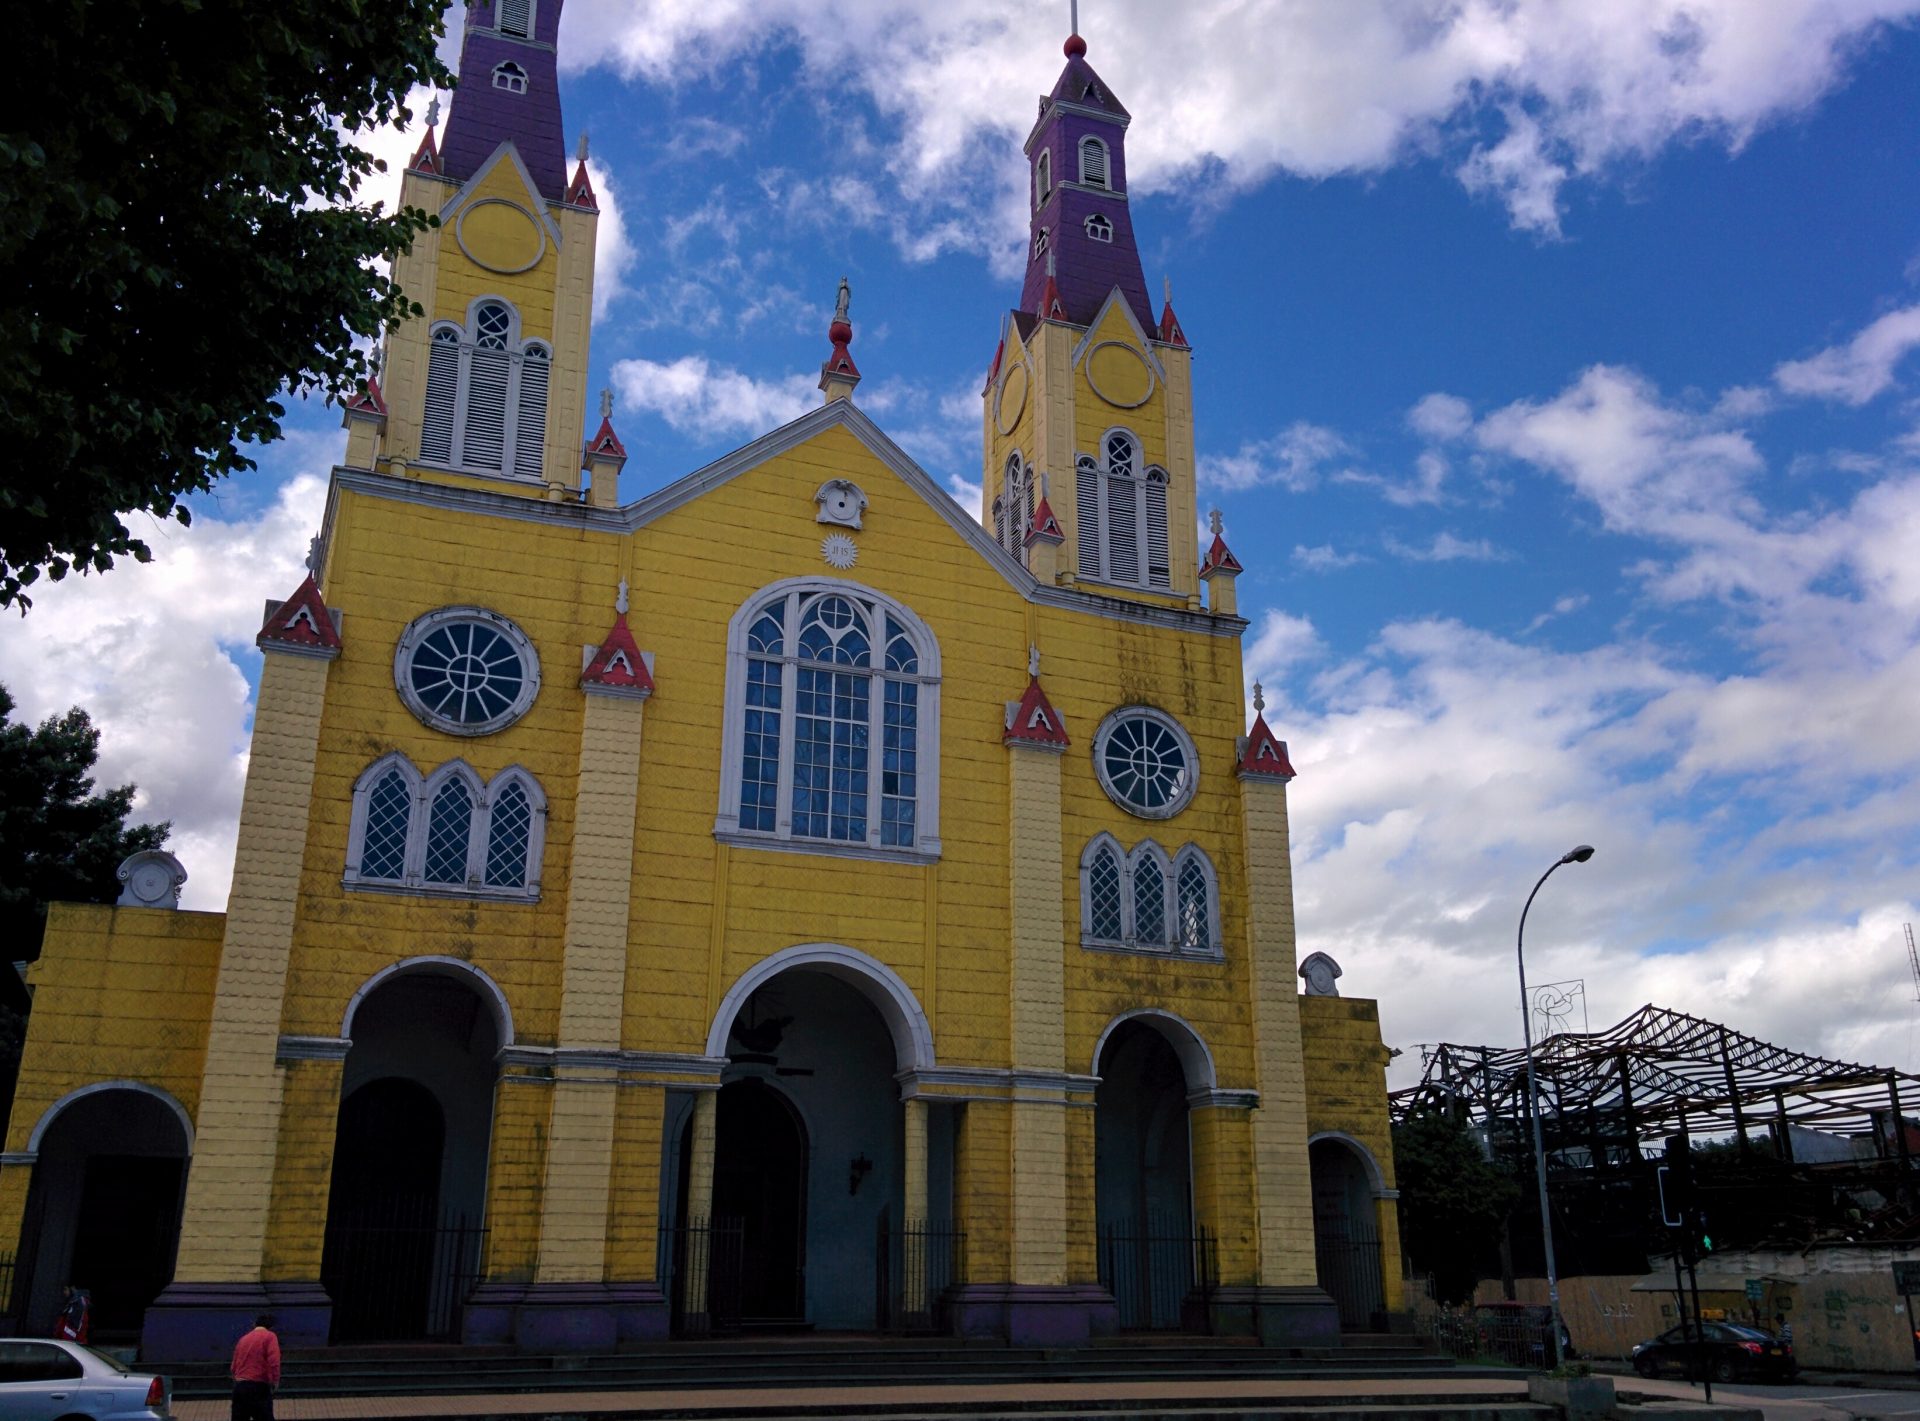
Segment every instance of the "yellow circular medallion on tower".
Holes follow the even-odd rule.
[[[463,253],[478,266],[495,273],[514,274],[532,269],[545,254],[546,236],[541,224],[529,210],[508,200],[495,198],[475,202],[461,212],[456,227],[456,237]]]

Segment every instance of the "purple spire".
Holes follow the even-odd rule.
[[[1126,192],[1124,137],[1131,116],[1085,59],[1086,43],[1076,32],[1065,44],[1066,64],[1052,92],[1040,101],[1040,115],[1024,147],[1030,163],[1031,238],[1020,309],[1036,313],[1047,296],[1050,256],[1061,305],[1069,322],[1090,325],[1114,287],[1120,289],[1144,331],[1157,330],[1134,238]]]
[[[462,183],[473,177],[504,141],[513,143],[542,195],[552,202],[563,201],[566,195],[565,144],[557,82],[556,43],[563,0],[468,0],[456,93],[441,145],[444,175]]]

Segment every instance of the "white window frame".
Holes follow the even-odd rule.
[[[1100,435],[1098,456],[1081,453],[1076,459],[1076,571],[1081,578],[1154,591],[1171,591],[1170,476],[1162,466],[1144,463],[1144,446],[1138,435],[1126,426],[1113,426]],[[1122,489],[1130,499],[1133,513],[1136,576],[1130,579],[1115,574],[1113,524],[1115,489]],[[1132,443],[1133,457],[1128,468],[1116,468],[1108,453],[1114,436],[1123,436]],[[1156,569],[1153,559],[1153,530],[1157,526],[1167,551],[1167,564]],[[1148,497],[1148,484],[1157,484],[1167,491],[1161,498],[1157,525],[1153,501]],[[1085,495],[1090,476],[1095,490],[1094,505],[1089,509]]]
[[[403,630],[396,644],[393,672],[396,689],[404,704],[423,724],[447,734],[470,738],[492,734],[517,722],[530,709],[541,688],[540,659],[529,636],[512,620],[489,609],[468,604],[438,608],[414,619]],[[521,689],[505,711],[485,721],[468,724],[451,720],[426,706],[413,687],[411,673],[413,656],[426,637],[442,626],[463,622],[479,623],[502,635],[519,653],[522,677]]]
[[[763,587],[741,605],[729,622],[719,807],[714,830],[717,840],[745,846],[891,861],[933,862],[939,858],[940,664],[938,643],[928,625],[907,607],[875,589],[849,580],[809,576],[782,580]],[[792,830],[793,745],[800,609],[811,596],[835,594],[875,605],[881,629],[890,615],[914,644],[920,668],[914,675],[885,671],[885,635],[870,636],[875,662],[870,674],[877,693],[870,695],[868,836],[865,843],[798,836]],[[774,830],[742,829],[739,812],[749,661],[777,659],[748,653],[748,633],[761,614],[783,598],[784,654],[780,657],[782,697]],[[886,680],[917,683],[915,842],[893,847],[882,843],[881,763],[884,752],[884,696],[877,688]]]
[[[1191,842],[1170,856],[1152,839],[1143,840],[1129,853],[1115,836],[1103,830],[1088,841],[1080,857],[1081,945],[1087,949],[1196,960],[1218,961],[1224,958],[1217,873],[1208,854]],[[1121,935],[1117,938],[1096,936],[1090,929],[1094,919],[1091,878],[1092,865],[1102,848],[1113,852],[1120,866]],[[1188,863],[1197,863],[1207,883],[1205,945],[1195,950],[1179,944],[1178,881],[1181,869]],[[1150,872],[1159,875],[1163,884],[1162,919],[1158,938],[1143,937],[1136,920],[1135,877]]]
[[[525,68],[516,62],[509,60],[497,64],[491,72],[492,83],[493,87],[515,95],[525,95],[529,89],[529,76]]]
[[[1089,239],[1099,243],[1111,244],[1114,239],[1114,227],[1111,219],[1100,213],[1088,214],[1083,225]]]
[[[1041,227],[1036,230],[1033,242],[1032,253],[1032,260],[1038,261],[1044,257],[1048,249],[1050,241],[1049,228]]]
[[[1044,206],[1051,195],[1053,188],[1051,169],[1051,147],[1043,147],[1036,158],[1034,168],[1034,206],[1036,210]]]
[[[1104,140],[1092,135],[1086,135],[1079,140],[1076,146],[1079,181],[1084,186],[1106,191],[1114,191],[1111,150]],[[1087,153],[1090,147],[1099,150],[1102,176],[1098,181],[1088,177]]]
[[[504,37],[522,39],[532,39],[536,33],[537,13],[537,0],[520,0],[524,7],[524,30],[508,30],[506,23],[506,13],[508,5],[514,0],[499,0],[496,10],[496,31]]]
[[[444,320],[430,327],[428,382],[431,391],[431,353],[434,337],[443,332],[455,333],[458,353],[449,451],[444,461],[426,454],[423,428],[421,464],[527,484],[544,483],[544,444],[552,409],[553,343],[540,339],[523,339],[521,315],[514,303],[498,295],[482,295],[469,304],[464,325]],[[488,305],[504,306],[510,320],[504,348],[509,362],[499,468],[469,463],[466,453],[473,356],[478,347],[477,323],[480,310]],[[536,348],[545,353],[548,370],[548,392],[526,437],[531,440],[539,474],[532,476],[515,474],[522,435],[520,427],[522,372],[529,351]]]
[[[1135,704],[1117,708],[1102,719],[1092,740],[1092,751],[1095,774],[1100,786],[1116,807],[1137,818],[1157,821],[1174,818],[1188,807],[1197,792],[1200,775],[1198,752],[1192,737],[1176,718],[1153,707]],[[1105,752],[1112,735],[1124,723],[1134,719],[1146,719],[1171,732],[1178,742],[1187,762],[1188,772],[1185,783],[1176,797],[1158,809],[1134,805],[1123,798],[1108,775]]]
[[[510,765],[485,782],[463,759],[449,760],[424,778],[405,754],[395,750],[372,763],[357,779],[353,789],[343,886],[349,890],[418,896],[519,902],[536,901],[541,897],[541,877],[548,812],[545,795],[537,779],[521,765]],[[408,783],[410,806],[401,878],[395,879],[365,878],[361,872],[372,789],[396,768]],[[444,785],[455,778],[466,784],[473,801],[466,858],[466,880],[463,884],[429,883],[424,879],[427,837],[433,799]],[[528,796],[530,812],[524,886],[491,886],[484,883],[494,804],[510,784],[519,784]]]
[[[1026,561],[1025,539],[1031,528],[1036,503],[1036,482],[1032,470],[1018,449],[1009,454],[1003,469],[1001,491],[994,504],[994,536],[1001,546],[1024,565]]]

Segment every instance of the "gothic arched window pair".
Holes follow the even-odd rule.
[[[466,327],[444,322],[432,329],[420,453],[423,462],[536,480],[543,477],[543,451],[552,360],[551,347],[538,340],[521,341],[518,314],[507,302],[485,297],[474,303]]]
[[[1083,945],[1215,956],[1221,955],[1217,881],[1212,864],[1199,848],[1189,843],[1171,857],[1151,840],[1141,842],[1129,854],[1111,834],[1101,833],[1089,843],[1081,858],[1082,936]]]
[[[538,783],[526,770],[512,766],[485,782],[464,762],[456,760],[423,777],[405,755],[395,752],[374,763],[359,779],[354,789],[345,880],[346,885],[513,899],[538,898],[547,804]]]

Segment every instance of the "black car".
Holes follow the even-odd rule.
[[[1648,1342],[1637,1344],[1631,1354],[1634,1367],[1642,1377],[1654,1377],[1667,1370],[1696,1378],[1710,1374],[1714,1380],[1725,1383],[1748,1379],[1787,1381],[1798,1371],[1791,1345],[1758,1329],[1735,1324],[1707,1321],[1687,1328],[1675,1327]]]

